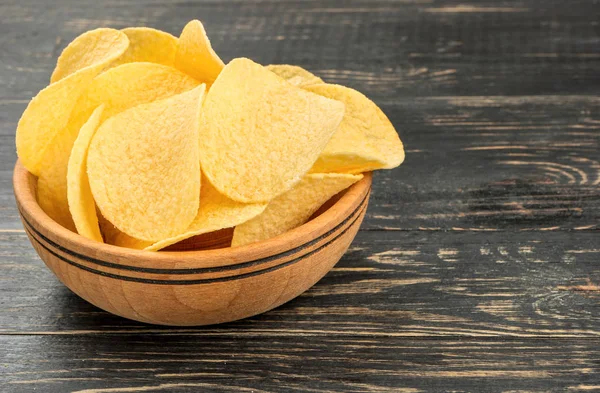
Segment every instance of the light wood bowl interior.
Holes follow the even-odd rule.
[[[298,296],[316,283],[338,262],[356,235],[365,214],[370,194],[372,175],[368,174],[360,181],[336,197],[302,226],[274,238],[241,247],[193,250],[199,246],[195,238],[171,248],[179,251],[151,252],[122,248],[89,240],[64,228],[49,218],[39,206],[36,199],[36,178],[17,162],[13,178],[15,196],[22,221],[30,241],[42,260],[61,282],[82,298],[104,310],[130,319],[153,324],[184,326],[206,325],[238,320],[270,310]],[[204,248],[222,247],[226,238],[231,236],[231,230],[225,230],[218,236],[214,236]]]

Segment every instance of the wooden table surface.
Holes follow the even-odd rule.
[[[0,5],[0,391],[12,392],[273,391],[476,391],[600,391],[600,112],[600,2],[591,0],[415,0],[283,1],[1,0]],[[378,103],[398,129],[406,148],[406,163],[397,169],[377,173],[368,215],[350,251],[330,273],[306,294],[271,312],[239,322],[203,328],[169,328],[140,324],[107,314],[75,296],[58,282],[36,255],[19,223],[10,180],[15,159],[14,134],[17,122],[29,99],[47,84],[58,54],[71,39],[89,28],[146,25],[177,34],[191,18],[202,18],[215,48],[225,61],[245,55],[261,63],[294,63],[310,69],[328,81],[357,88]]]

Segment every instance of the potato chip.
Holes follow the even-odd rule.
[[[170,97],[192,89],[200,85],[198,81],[174,68],[159,64],[144,62],[122,64],[99,75],[92,81],[84,95],[74,110],[70,123],[82,123],[98,105],[105,104],[106,108],[102,116],[103,120],[132,107]]]
[[[175,61],[175,67],[200,81],[210,84],[217,78],[224,66],[223,62],[215,52],[212,47],[201,22],[197,20],[191,20],[184,28],[178,40]]]
[[[125,110],[138,105],[169,97],[192,89],[200,84],[196,80],[177,70],[163,65],[148,63],[129,63],[111,69],[103,73],[94,79],[75,107],[66,128],[58,133],[44,157],[44,166],[39,174],[38,191],[38,199],[42,208],[49,216],[62,225],[74,231],[75,227],[69,213],[67,193],[67,167],[70,154],[80,129],[99,105],[105,105],[99,121],[101,124],[106,119]]]
[[[56,135],[66,128],[71,114],[81,95],[95,76],[94,70],[83,70],[46,88],[45,88],[30,102],[18,123],[16,134],[16,141],[17,153],[21,161],[28,171],[38,176],[44,166],[48,166],[51,162],[43,160],[45,154]]]
[[[63,138],[57,138],[50,146],[45,155],[44,165],[39,175],[37,185],[37,199],[40,206],[48,216],[62,226],[76,233],[76,229],[69,210],[67,198],[67,171],[70,152],[77,135],[68,135]]]
[[[343,116],[344,104],[305,91],[290,84],[262,66],[244,58],[232,61],[225,67],[207,94],[201,117],[200,153],[203,171],[217,190],[234,200],[247,203],[267,202],[295,185],[311,167],[337,128]]]
[[[142,249],[153,244],[151,242],[140,240],[130,236],[122,232],[103,216],[99,210],[99,209],[96,210],[100,229],[103,239],[106,244],[135,249]]]
[[[129,44],[127,36],[121,31],[109,28],[100,28],[83,33],[72,41],[62,52],[57,61],[57,65],[52,74],[50,83],[54,83],[82,69],[99,64],[107,65],[120,56],[126,51]]]
[[[175,55],[177,47],[177,38],[167,32],[145,27],[134,27],[130,28],[126,28],[120,31],[126,34],[129,40],[129,46],[126,52],[112,64],[113,67],[117,65],[134,62],[147,62],[161,64],[173,67],[175,62]]]
[[[141,240],[156,241],[182,233],[194,219],[198,211],[200,188],[200,172],[198,146],[194,141],[199,140],[198,119],[206,85],[201,85],[193,90],[156,102],[136,106],[106,120],[99,128],[90,145],[87,166],[91,189],[97,205],[105,217],[124,233]]]
[[[89,119],[82,127],[71,151],[70,157],[68,161],[67,182],[67,187],[68,205],[70,213],[78,233],[83,236],[89,239],[101,242],[103,241],[98,224],[98,219],[94,200],[92,195],[86,170],[87,154],[90,142],[100,123],[102,112],[105,106],[101,105],[92,114]]]
[[[267,203],[259,203],[249,204],[233,201],[217,191],[206,178],[202,180],[202,191],[200,201],[200,207],[197,215],[194,220],[186,230],[182,234],[160,241],[145,248],[144,250],[155,251],[189,238],[198,235],[236,226],[261,214],[266,209]]]
[[[346,107],[345,116],[338,129],[311,170],[312,173],[330,172],[351,173],[357,173],[381,169],[387,169],[396,167],[404,161],[404,152],[403,145],[394,127],[382,111],[370,100],[358,91],[343,86],[330,84],[316,84],[304,87],[309,91],[344,103]]]
[[[308,86],[314,84],[319,84],[324,83],[324,81],[310,72],[306,70],[301,67],[293,65],[282,64],[280,65],[270,65],[266,66],[267,69],[281,77],[286,80],[290,83],[296,86],[301,87]]]
[[[239,246],[275,237],[305,223],[322,205],[335,195],[361,179],[363,175],[337,174],[308,174],[290,190],[272,200],[262,214],[236,227],[233,234],[232,246]]]
[[[16,135],[16,141],[17,153],[23,165],[33,174],[39,176],[43,167],[52,163],[43,159],[49,147],[60,133],[66,128],[73,110],[85,90],[93,79],[97,75],[111,62],[122,54],[126,49],[128,40],[124,34],[115,30],[118,39],[112,47],[95,47],[89,56],[76,56],[73,50],[83,50],[89,46],[78,43],[69,45],[65,51],[67,55],[60,57],[65,59],[73,57],[80,62],[75,61],[77,67],[87,63],[89,65],[79,69],[42,90],[31,100],[18,123]],[[76,67],[69,67],[65,60],[63,65],[59,58],[59,65],[55,74],[60,75],[67,74]],[[86,33],[74,41],[82,40],[86,42],[94,38],[98,31],[102,32],[106,29],[94,30],[91,35]],[[105,42],[99,37],[98,41]],[[95,58],[91,59],[92,54]]]
[[[268,204],[247,204],[233,201],[217,191],[207,179],[203,178],[200,205],[197,215],[184,233],[154,243],[134,238],[122,232],[111,223],[103,217],[99,216],[102,231],[106,243],[118,246],[151,251],[157,251],[176,243],[195,236],[224,229],[233,227],[250,219],[262,213]]]

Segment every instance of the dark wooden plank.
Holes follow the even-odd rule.
[[[260,316],[219,327],[175,329],[140,324],[109,315],[79,299],[60,284],[38,259],[22,234],[2,234],[0,245],[0,304],[6,305],[0,312],[0,334],[49,334],[53,335],[162,333],[167,334],[221,334],[238,341],[257,333],[274,336],[299,334],[319,336],[332,334],[350,339],[373,336],[416,337],[471,337],[592,338],[600,340],[600,273],[597,268],[600,246],[598,235],[594,233],[549,232],[506,233],[363,231],[358,236],[351,250],[334,269],[315,287],[287,305]]]
[[[84,337],[38,336],[0,337],[3,388],[14,393],[40,390],[49,393],[69,391],[83,393],[161,391],[176,392],[221,391],[240,392],[276,392],[285,391],[332,392],[384,392],[460,391],[487,392],[524,391],[532,392],[597,390],[600,380],[596,340],[512,340],[482,339],[467,341],[453,339],[419,340],[408,338],[367,336],[350,340],[332,334],[315,337],[304,335],[269,337],[256,333],[237,340],[217,334],[201,336],[106,336]]]
[[[376,173],[372,208],[363,228],[397,229],[520,230],[597,230],[600,215],[600,120],[593,114],[600,101],[596,96],[534,96],[520,97],[433,97],[410,102],[403,100],[382,105],[400,128],[407,150],[407,161],[399,168],[391,172]]]
[[[456,0],[346,1],[243,1],[157,2],[119,1],[105,1],[101,7],[90,1],[77,2],[61,0],[53,3],[9,0],[1,8],[6,21],[0,30],[3,34],[2,42],[10,51],[5,64],[5,71],[34,78],[30,86],[43,86],[58,52],[77,34],[100,25],[120,28],[133,25],[151,25],[177,34],[186,21],[194,17],[204,19],[215,46],[225,59],[246,55],[262,62],[289,62],[304,65],[336,81],[358,86],[366,84],[382,95],[397,97],[398,93],[409,95],[502,95],[595,93],[598,76],[595,70],[599,61],[596,20],[599,13],[598,6],[586,0],[561,1],[555,0],[504,1],[502,7],[494,0],[470,2]],[[5,93],[13,98],[26,97],[24,86],[13,79]]]
[[[144,6],[145,13],[138,13],[139,2],[108,2],[90,15],[90,4],[61,2],[63,7],[41,2],[4,2],[0,9],[10,22],[0,27],[0,46],[6,54],[0,67],[3,88],[0,92],[0,229],[20,229],[11,190],[10,179],[14,156],[14,129],[28,98],[45,85],[56,57],[69,40],[84,30],[101,25],[120,27],[135,24],[146,24],[177,33],[185,21],[194,16],[203,18],[215,45],[224,58],[246,55],[263,62],[289,62],[301,64],[323,75],[328,80],[356,87],[379,103],[397,127],[408,149],[406,164],[394,172],[378,172],[371,212],[365,223],[364,229],[517,230],[551,229],[580,230],[597,229],[599,213],[600,145],[597,105],[598,32],[593,23],[598,10],[587,2],[504,2],[500,7],[496,2],[414,1],[368,3],[360,1],[322,3],[318,2],[194,2],[169,5],[155,1]]]

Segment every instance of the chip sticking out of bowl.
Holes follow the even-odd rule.
[[[338,129],[329,142],[310,172],[319,173],[331,172],[352,173],[358,173],[381,169],[388,169],[396,167],[404,161],[404,152],[402,143],[392,124],[382,111],[370,100],[360,92],[343,86],[330,84],[315,84],[303,87],[309,91],[344,103],[346,107],[346,113]]]
[[[57,134],[50,145],[44,156],[44,165],[40,171],[38,185],[38,198],[43,208],[51,217],[62,225],[71,229],[75,228],[69,210],[67,195],[67,167],[70,154],[80,130],[96,108],[102,105],[104,109],[101,114],[100,123],[108,118],[125,110],[144,103],[149,103],[187,91],[199,85],[199,82],[187,75],[173,68],[158,64],[142,62],[126,64],[107,70],[92,80],[73,109],[66,127]]]
[[[178,40],[171,34],[155,29],[144,27],[131,27],[120,30],[129,38],[129,45],[127,49],[116,61],[112,63],[113,67],[122,64],[134,62],[147,62],[165,65],[170,67],[174,66]]]
[[[175,60],[175,67],[188,74],[200,81],[210,84],[215,80],[223,68],[224,63],[214,51],[208,38],[205,30],[201,22],[197,20],[191,20],[184,28],[179,38],[176,51]]]
[[[247,203],[267,202],[293,187],[311,167],[337,128],[344,114],[344,105],[339,102],[310,93],[292,85],[260,65],[248,59],[240,58],[233,60],[226,66],[210,89],[204,103],[200,125],[201,132],[200,151],[203,171],[214,186],[222,193],[234,200]]]
[[[97,131],[89,148],[87,165],[90,184],[94,198],[104,217],[125,233],[141,240],[156,241],[179,234],[187,228],[197,214],[200,194],[200,172],[198,148],[198,117],[205,89],[203,84],[193,90],[156,102],[136,106],[106,120]]]
[[[54,83],[77,72],[91,67],[95,67],[99,73],[103,67],[110,65],[117,59],[124,54],[129,46],[129,41],[126,34],[120,31],[109,28],[100,28],[83,33],[70,43],[63,51],[57,60],[57,64],[51,76],[51,83]]]
[[[67,127],[72,111],[91,82],[106,67],[125,52],[129,43],[126,35],[118,30],[110,29],[97,29],[83,34],[75,39],[63,52],[59,58],[57,66],[52,76],[52,83],[47,87],[39,92],[30,102],[22,115],[17,127],[16,138],[17,153],[24,166],[33,174],[39,175],[45,165],[44,156],[56,137]]]

